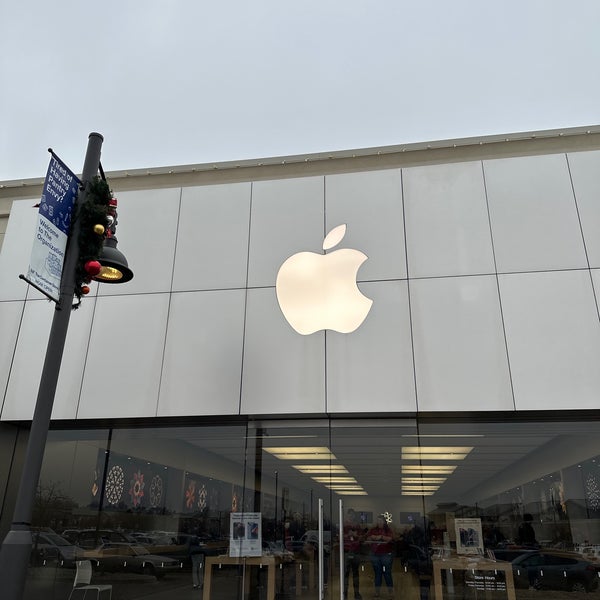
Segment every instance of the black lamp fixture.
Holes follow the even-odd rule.
[[[109,210],[107,218],[108,228],[98,259],[101,267],[99,272],[91,278],[94,280],[104,283],[124,283],[130,281],[133,277],[133,272],[129,269],[127,260],[123,253],[117,249],[116,227],[118,223],[117,218],[117,198],[112,198],[109,203]]]
[[[124,283],[130,281],[133,277],[133,272],[129,269],[127,260],[123,253],[117,249],[117,240],[115,236],[105,238],[98,260],[101,266],[100,272],[91,279],[104,283]]]

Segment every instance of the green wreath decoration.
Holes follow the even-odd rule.
[[[91,260],[98,260],[105,239],[109,230],[109,224],[108,219],[110,202],[113,196],[107,182],[99,177],[95,177],[89,185],[86,200],[79,207],[75,218],[80,220],[80,227],[78,244],[79,248],[79,256],[75,272],[75,286],[74,293],[78,302],[71,307],[76,310],[80,305],[82,296],[86,293],[87,284],[91,282],[91,278],[84,265]],[[94,229],[96,225],[101,225],[103,229],[102,233],[97,233]]]

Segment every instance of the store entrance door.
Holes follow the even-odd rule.
[[[428,585],[431,572],[424,572],[428,568],[427,549],[417,548],[415,542],[425,512],[423,500],[427,490],[416,460],[407,460],[407,450],[419,445],[416,424],[412,419],[354,420],[331,420],[331,450],[336,459],[331,463],[337,467],[337,474],[331,476],[330,483],[334,516],[334,528],[338,533],[335,545],[335,555],[332,559],[331,584],[327,592],[331,600],[348,598],[358,600],[378,597],[383,600],[428,598],[428,589],[420,589]],[[425,558],[421,565],[416,564],[411,558],[420,551]]]
[[[325,420],[305,421],[269,421],[249,424],[247,436],[246,488],[252,487],[252,512],[260,514],[262,526],[262,557],[273,565],[274,578],[260,573],[263,569],[255,569],[249,588],[250,598],[256,588],[256,598],[262,600],[286,599],[323,600],[330,585],[333,564],[332,557],[338,533],[332,518],[330,480],[335,470],[336,457],[331,450],[329,421]]]
[[[252,504],[248,509],[260,514],[262,525],[263,562],[267,557],[274,565],[270,587],[260,579],[253,580],[249,590],[256,589],[258,600],[337,600],[379,597],[385,600],[427,597],[423,593],[431,578],[429,547],[418,548],[419,532],[426,514],[424,500],[434,480],[425,475],[421,459],[415,457],[419,439],[415,421],[410,419],[333,419],[298,421],[265,421],[249,426],[247,432],[246,487],[252,485]],[[413,559],[420,553],[424,556],[422,564]]]

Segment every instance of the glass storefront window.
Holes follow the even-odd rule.
[[[422,542],[414,544],[431,556],[431,597],[450,597],[523,598],[538,597],[541,591],[546,598],[566,598],[577,592],[587,592],[600,597],[598,590],[600,565],[597,561],[596,549],[600,548],[599,508],[600,452],[597,422],[576,422],[514,421],[508,422],[420,423],[414,445],[418,455],[413,462],[434,476],[432,464],[453,468],[435,490],[422,492]],[[443,452],[456,454],[439,460]]]
[[[72,587],[78,560],[91,561],[94,582],[112,585],[112,598],[141,598],[159,593],[174,594],[184,590],[200,594],[203,577],[204,557],[228,552],[230,513],[244,509],[244,474],[246,430],[245,426],[110,429],[101,431],[52,431],[48,439],[34,518],[34,546],[32,550],[32,571],[27,583],[26,598],[67,598]]]
[[[516,599],[543,598],[600,597],[600,425],[597,421],[450,421],[367,419],[286,420],[178,427],[144,427],[53,430],[49,435],[34,514],[34,540],[25,598],[67,599],[73,585],[78,560],[91,561],[93,583],[111,586],[112,598],[171,598],[271,600],[296,597],[311,600],[326,599],[386,597],[407,600],[466,598]]]

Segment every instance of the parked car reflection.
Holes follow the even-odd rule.
[[[175,559],[187,565],[191,564],[191,555],[195,547],[199,548],[199,552],[205,556],[215,556],[221,554],[227,554],[229,546],[229,540],[217,539],[206,536],[199,536],[188,534],[175,533],[161,536],[155,539],[151,545],[139,543],[145,546],[149,551]]]
[[[177,571],[182,564],[176,559],[166,556],[151,554],[146,547],[134,544],[109,542],[101,545],[97,548],[84,551],[84,558],[92,561],[93,567],[101,572],[120,572],[135,573],[154,576],[158,579],[164,577],[167,573]]]
[[[42,531],[32,533],[32,557],[34,564],[41,564],[51,561],[56,561],[60,566],[73,567],[76,561],[84,552],[83,548],[73,544],[69,541],[52,531]]]
[[[84,529],[80,530],[72,529],[67,529],[62,532],[62,536],[74,544],[86,549],[93,549],[102,543],[135,543],[134,539],[118,531],[107,529]]]
[[[590,562],[577,553],[541,550],[526,553],[516,558],[512,562],[516,587],[532,587],[536,589],[545,589],[587,592],[595,590],[598,586],[598,565]]]
[[[263,555],[270,555],[278,557],[282,562],[290,562],[294,560],[294,553],[284,547],[283,542],[279,541],[268,541],[262,540],[262,549]]]

